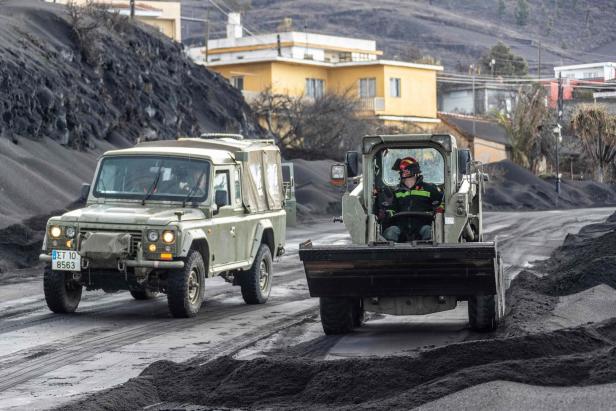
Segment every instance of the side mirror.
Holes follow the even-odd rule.
[[[347,169],[346,165],[342,164],[335,164],[331,166],[330,174],[331,184],[335,186],[342,186],[346,184],[347,177],[346,174]]]
[[[228,194],[226,190],[216,190],[215,195],[215,203],[218,208],[221,208],[225,206],[229,205],[228,196]]]
[[[79,202],[84,203],[87,201],[91,187],[91,185],[87,183],[82,183],[78,200]]]
[[[355,177],[359,175],[359,153],[356,151],[350,151],[346,153],[346,157],[345,161],[347,170],[347,177]]]
[[[472,160],[470,149],[458,149],[458,174],[461,178],[462,175],[469,174],[470,170],[470,167]]]

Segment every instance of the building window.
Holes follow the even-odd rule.
[[[359,85],[359,92],[360,98],[372,98],[376,97],[376,78],[361,78]]]
[[[399,78],[390,78],[390,97],[394,97],[397,98],[401,97],[401,79]]]
[[[357,61],[369,61],[370,57],[370,55],[366,53],[358,53],[357,56]]]
[[[350,52],[340,52],[339,55],[339,61],[342,62],[351,62],[352,60],[352,53]]]
[[[231,82],[234,87],[241,91],[245,90],[244,89],[244,77],[242,76],[235,76],[231,78]]]
[[[306,88],[305,92],[306,96],[314,98],[319,98],[323,97],[324,93],[324,80],[320,79],[306,78]]]

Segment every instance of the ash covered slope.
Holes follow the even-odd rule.
[[[497,211],[512,210],[547,210],[557,208],[564,209],[571,208],[598,207],[616,204],[616,185],[604,184],[593,181],[579,181],[563,180],[561,184],[561,192],[559,198],[555,193],[555,181],[541,179],[525,169],[508,160],[497,162],[486,165],[486,171],[492,178],[486,186],[486,192],[484,196],[484,209]]]
[[[80,183],[91,179],[97,156],[106,150],[131,145],[139,138],[171,138],[211,131],[242,132],[249,136],[259,136],[261,131],[240,93],[219,76],[189,61],[183,54],[181,46],[145,26],[132,24],[125,18],[102,12],[95,13],[97,28],[79,37],[64,6],[32,1],[0,0],[0,229],[33,216],[63,208],[77,197]],[[79,27],[89,26],[95,21],[86,15],[78,23]]]
[[[183,55],[182,47],[146,26],[130,24],[127,18],[100,11],[85,13],[74,25],[64,7],[39,2],[10,0],[0,3],[0,127],[5,136],[48,137],[75,147],[88,147],[90,139],[104,139],[118,144],[126,140],[133,142],[137,137],[156,138],[174,138],[180,134],[194,135],[202,131],[241,131],[249,135],[259,131],[240,93],[219,76],[193,63]],[[98,26],[91,31],[85,27],[94,25]]]
[[[515,53],[527,58],[533,71],[538,65],[538,51],[537,44],[541,42],[543,71],[549,66],[579,62],[608,61],[616,48],[612,27],[616,12],[612,0],[555,1],[529,0],[529,22],[523,27],[517,25],[515,14],[517,0],[504,0],[504,10],[499,14],[499,0],[440,0],[418,1],[382,0],[377,2],[370,0],[341,0],[334,2],[327,0],[252,0],[251,7],[245,15],[245,21],[249,29],[256,32],[273,32],[284,17],[292,17],[295,31],[321,32],[329,34],[351,36],[376,40],[379,48],[384,50],[386,58],[408,59],[427,54],[441,59],[448,71],[457,67],[466,69],[486,50],[500,40],[510,45]],[[182,7],[186,13],[205,18],[208,6],[206,2],[195,0],[183,0]],[[203,34],[201,23],[192,23],[185,33],[187,41],[202,42]],[[224,30],[225,16],[214,14],[213,31]]]

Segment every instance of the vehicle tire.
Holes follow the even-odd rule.
[[[320,297],[320,313],[322,326],[326,335],[336,335],[349,333],[353,330],[355,322],[359,319],[358,312],[354,307],[354,303],[353,299],[341,297]]]
[[[496,298],[498,297],[494,295],[477,295],[468,299],[468,307],[469,323],[472,330],[477,331],[491,331],[496,329],[498,316]]]
[[[355,327],[359,327],[363,326],[365,319],[365,311],[363,305],[363,299],[361,298],[357,298],[353,303],[353,326]]]
[[[55,313],[74,313],[80,303],[82,292],[82,285],[72,279],[72,273],[67,271],[54,271],[50,267],[46,267],[44,271],[44,293],[46,302],[50,310]]]
[[[185,318],[194,317],[199,311],[203,300],[204,292],[205,270],[206,270],[203,258],[199,252],[195,250],[190,250],[188,256],[184,259],[185,265],[183,269],[169,270],[167,281],[167,297],[169,309],[173,317],[180,318]]]
[[[156,298],[158,294],[158,292],[150,290],[146,287],[142,289],[130,290],[131,297],[132,296],[135,300],[150,300]]]
[[[252,266],[249,270],[242,273],[241,284],[242,297],[247,304],[264,304],[268,299],[271,291],[273,275],[273,262],[271,252],[269,248],[266,244],[261,244]]]

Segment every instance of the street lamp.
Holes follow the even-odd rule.
[[[494,58],[490,61],[489,65],[491,69],[491,72],[493,78],[494,76],[494,72],[495,64],[496,62]]]
[[[561,177],[559,169],[559,160],[560,162],[559,153],[559,146],[562,141],[562,126],[557,123],[553,129],[554,136],[556,137],[556,189],[557,193],[560,193],[560,189]]]

